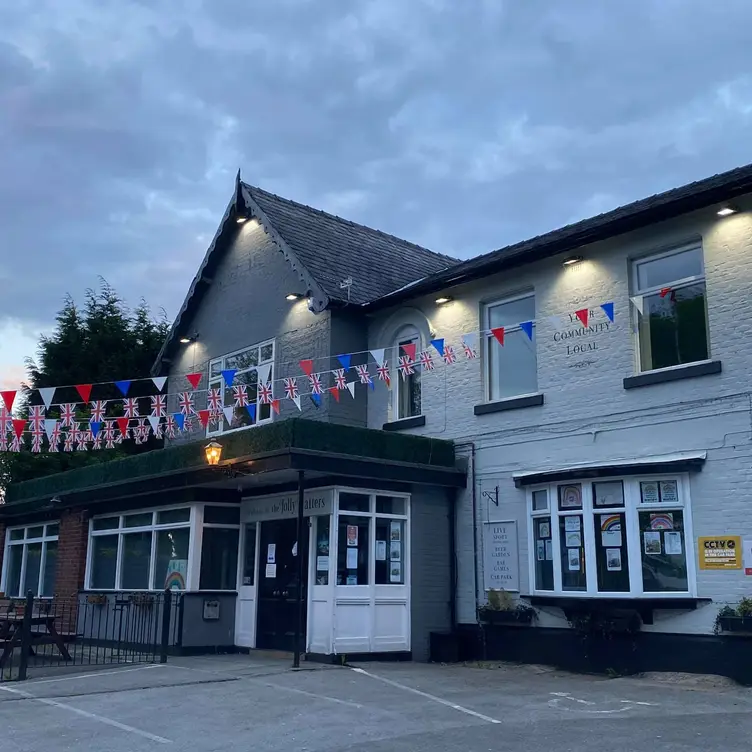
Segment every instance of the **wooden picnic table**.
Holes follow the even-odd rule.
[[[66,661],[72,659],[62,638],[55,627],[56,616],[39,614],[31,616],[29,620],[31,631],[29,646],[33,654],[33,647],[45,644],[54,644]],[[4,647],[0,659],[0,668],[1,670],[14,649],[22,646],[22,638],[24,618],[22,614],[0,615],[0,647]]]

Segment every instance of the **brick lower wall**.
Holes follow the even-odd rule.
[[[84,582],[88,536],[88,524],[89,516],[87,510],[74,509],[64,511],[60,519],[57,568],[55,583],[55,597],[64,600],[75,598],[80,590],[84,587]]]

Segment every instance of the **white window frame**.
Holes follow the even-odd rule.
[[[419,354],[424,348],[423,339],[417,326],[408,323],[400,328],[395,337],[392,350],[394,355],[391,367],[392,395],[392,421],[405,420],[424,415],[424,411],[422,373],[419,364]],[[400,400],[406,384],[399,370],[399,358],[404,355],[400,345],[405,342],[412,342],[416,343],[415,375],[418,377],[421,397],[420,401],[421,407],[420,412],[415,415],[400,415]]]
[[[40,569],[35,597],[48,599],[55,596],[41,596],[43,587],[48,543],[59,541],[59,521],[8,527],[6,531],[1,582],[0,590],[8,597],[18,598],[25,597],[27,589],[26,580],[26,573],[28,549],[29,544],[42,543],[42,550],[40,562]],[[23,547],[21,573],[20,577],[21,591],[18,595],[9,595],[7,591],[8,584],[7,580],[10,563],[10,549],[17,546]],[[38,527],[43,527],[43,535],[40,537],[28,538],[28,531]],[[24,535],[22,539],[11,541],[11,533],[23,529]],[[48,534],[51,526],[58,526],[58,534]]]
[[[700,283],[705,284],[705,298],[706,306],[705,317],[706,337],[708,353],[706,359],[655,369],[642,369],[641,357],[640,328],[640,313],[636,309],[633,313],[636,349],[635,354],[635,367],[637,373],[650,373],[654,371],[663,371],[683,368],[696,363],[708,362],[711,358],[711,344],[709,326],[709,314],[707,304],[707,287],[704,260],[704,250],[701,240],[662,251],[634,258],[630,260],[632,286],[634,297],[644,298],[658,294],[665,287],[669,287],[673,290],[679,289]],[[702,274],[691,276],[652,287],[641,288],[639,282],[639,266],[645,263],[666,258],[693,250],[699,250],[702,267]]]
[[[211,360],[208,366],[208,389],[220,387],[222,409],[232,406],[224,404],[225,388],[224,382],[221,376],[212,376],[212,369],[218,365],[220,372],[225,369],[226,360],[253,349],[258,350],[258,365],[270,365],[270,381],[274,387],[275,377],[276,340],[272,338],[244,347]],[[269,404],[269,417],[260,419],[262,405],[257,392],[256,407],[256,422],[251,425],[225,429],[225,419],[224,414],[220,415],[217,421],[217,427],[213,429],[210,419],[206,432],[206,437],[213,437],[248,429],[273,422],[274,411]],[[262,348],[271,345],[272,349],[272,354],[270,359],[261,360],[261,352]],[[250,366],[249,368],[240,370],[236,373],[236,377],[254,370],[257,366]]]
[[[503,397],[494,398],[491,394],[492,382],[491,365],[492,361],[490,348],[495,339],[491,331],[490,313],[491,308],[532,297],[535,305],[535,290],[527,290],[527,291],[507,296],[483,303],[483,325],[486,333],[483,339],[483,356],[484,362],[483,369],[485,384],[484,394],[486,402],[502,402],[528,396],[539,394],[538,381],[537,340],[536,319],[532,319],[533,323],[535,355],[536,359],[536,387],[534,391]],[[519,325],[504,327],[505,334],[522,331]]]
[[[696,554],[692,522],[689,476],[685,474],[668,473],[659,475],[614,476],[591,479],[575,479],[531,486],[527,490],[528,563],[529,591],[534,595],[589,599],[610,598],[632,599],[647,598],[668,600],[678,598],[696,597],[697,587]],[[645,591],[643,585],[641,539],[639,528],[639,512],[679,510],[683,512],[684,544],[687,567],[688,590],[679,592]],[[612,512],[625,514],[626,537],[630,587],[629,591],[598,591],[595,537],[593,516]],[[583,591],[561,589],[562,570],[559,517],[577,515],[582,517],[582,531],[585,555],[587,589]],[[534,538],[534,520],[550,516],[553,557],[554,590],[537,590],[535,576],[536,554]],[[641,502],[640,481],[676,481],[680,500],[674,504],[665,503],[645,504]],[[611,481],[622,481],[624,490],[624,507],[593,507],[592,487],[594,483],[605,483]],[[582,509],[559,510],[558,486],[581,483],[582,497]],[[544,489],[548,492],[548,510],[533,510],[533,492]]]
[[[236,592],[242,583],[241,565],[241,554],[244,544],[242,537],[245,528],[242,519],[241,508],[238,504],[222,503],[207,503],[200,505],[197,515],[197,526],[200,530],[200,543],[195,548],[196,552],[195,561],[196,570],[194,582],[196,586],[195,592]],[[203,532],[205,528],[226,529],[233,529],[238,531],[237,557],[235,576],[235,587],[228,589],[201,589],[200,585],[201,567],[203,552]],[[238,509],[239,519],[239,524],[225,523],[210,523],[204,522],[206,507],[229,507]]]

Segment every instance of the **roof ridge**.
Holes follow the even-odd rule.
[[[362,224],[312,206],[287,198],[253,185],[244,182],[245,187],[251,191],[258,191],[274,198],[280,201],[305,209],[314,213],[328,217],[352,227],[363,229],[385,238],[391,239],[411,246],[453,263],[458,262],[462,260],[442,253],[439,253],[406,239],[370,226]]]

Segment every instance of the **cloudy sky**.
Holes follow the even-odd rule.
[[[0,3],[0,384],[15,386],[40,333],[49,329],[66,292],[78,298],[103,275],[132,304],[142,297],[174,316],[230,196],[238,166],[247,182],[461,257],[483,252],[647,195],[752,161],[752,56],[749,51],[752,5],[748,0],[181,0],[16,0]]]

